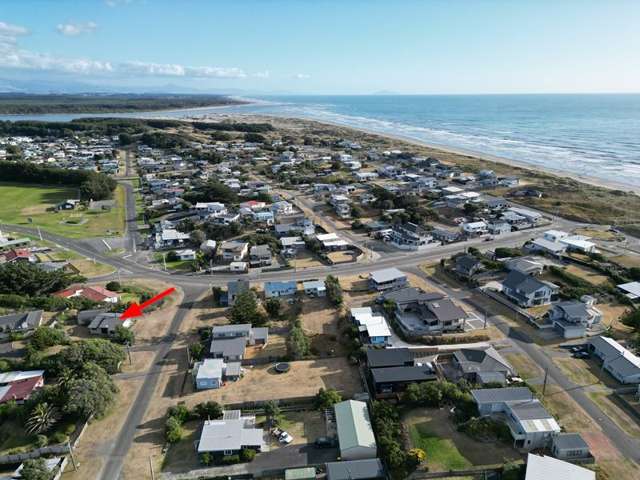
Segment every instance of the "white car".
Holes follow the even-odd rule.
[[[279,441],[284,444],[289,444],[292,442],[293,438],[292,436],[285,431],[283,431],[278,438],[279,438]]]

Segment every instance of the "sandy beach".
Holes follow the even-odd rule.
[[[346,125],[334,122],[270,115],[231,113],[220,113],[218,114],[210,114],[200,117],[187,117],[182,120],[189,121],[203,121],[240,120],[250,122],[263,122],[272,121],[288,123],[303,122],[325,125],[351,130],[419,146],[426,147],[434,150],[500,164],[533,172],[542,172],[555,176],[570,178],[576,181],[599,187],[615,190],[620,190],[640,194],[640,187],[626,184],[626,183],[600,179],[589,176],[578,175],[548,167],[533,166],[527,163],[479,152],[445,146],[431,143],[415,138]]]

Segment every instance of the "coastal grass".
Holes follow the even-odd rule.
[[[125,213],[124,208],[125,193],[122,187],[118,186],[115,192],[116,206],[108,211],[92,212],[80,209],[56,212],[54,209],[57,204],[67,199],[78,198],[78,189],[61,186],[10,183],[0,182],[0,222],[31,227],[40,227],[44,230],[70,238],[80,238],[110,236],[117,236],[123,234]]]

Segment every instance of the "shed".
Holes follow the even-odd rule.
[[[372,458],[376,458],[377,448],[375,438],[372,427],[367,406],[365,402],[351,400],[347,400],[339,403],[334,406],[336,420],[339,445],[341,458],[344,460],[354,460]]]

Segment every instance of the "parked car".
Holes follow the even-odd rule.
[[[336,446],[336,444],[335,439],[328,437],[318,437],[314,442],[316,447],[321,448],[331,448],[335,446]]]
[[[585,351],[582,350],[582,351],[577,352],[572,355],[574,358],[583,359],[589,359],[591,356],[589,352]]]
[[[282,432],[279,437],[278,436],[280,442],[285,444],[289,444],[292,442],[293,438],[290,434],[285,431],[282,431]]]

